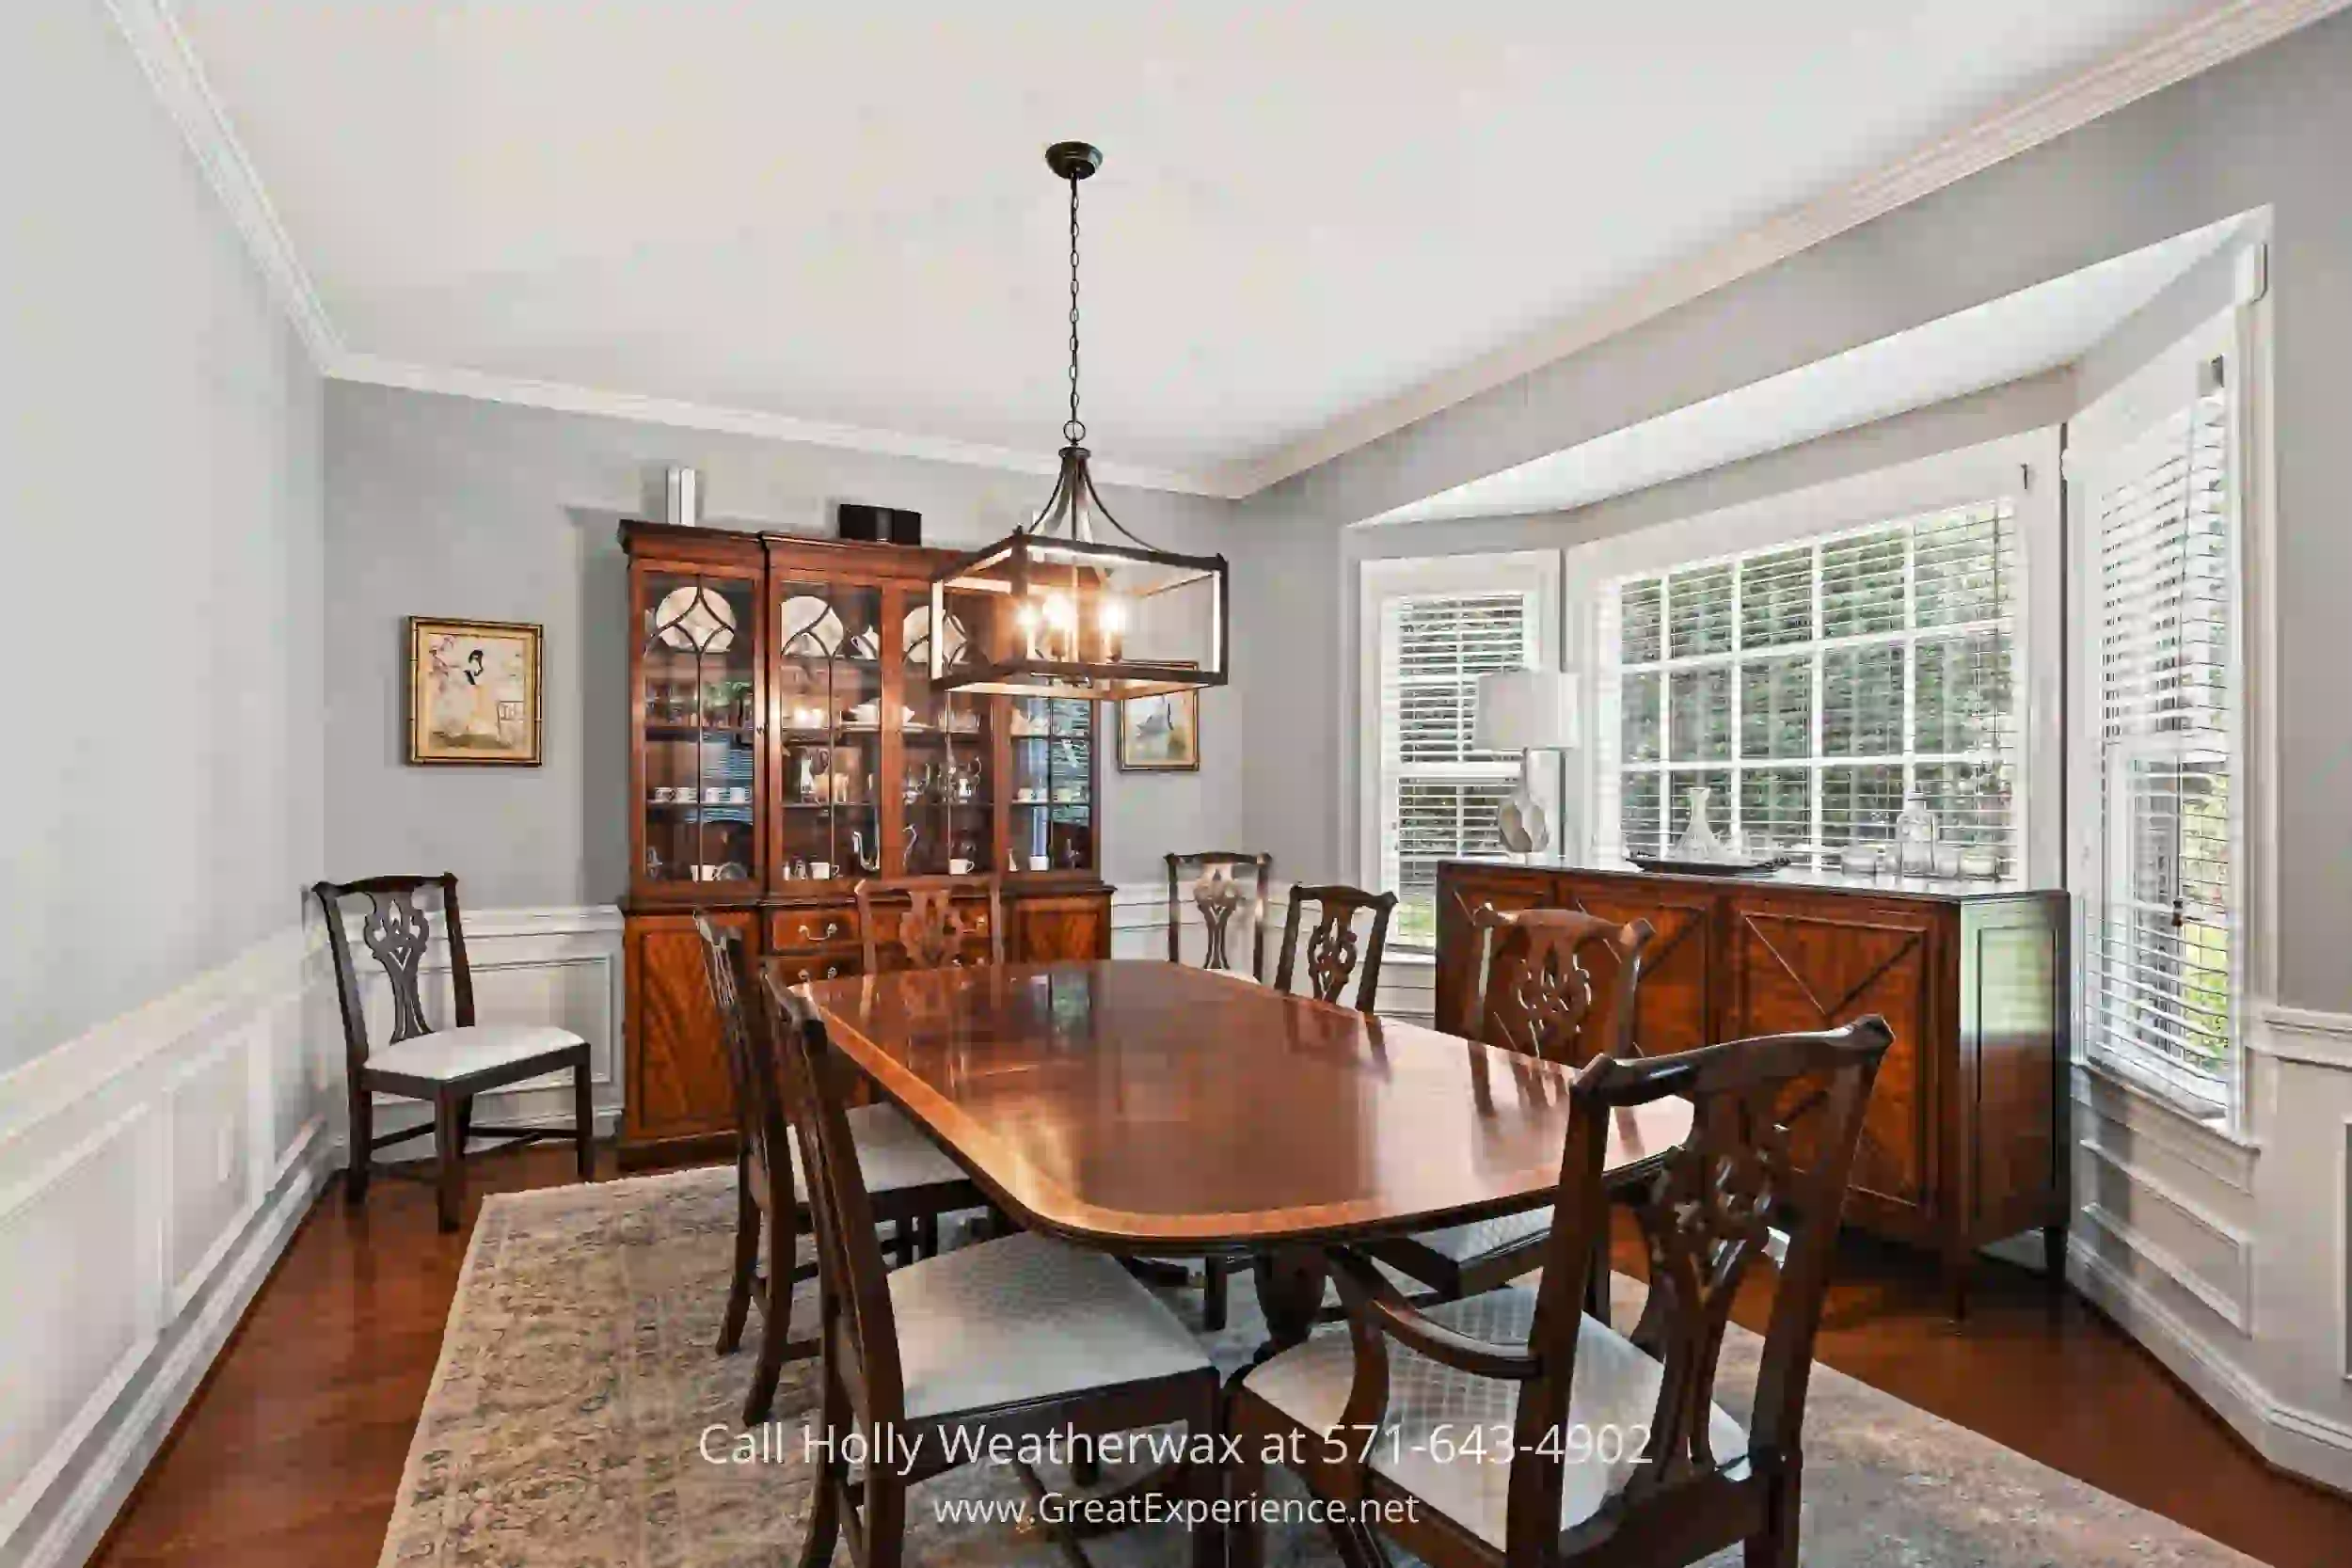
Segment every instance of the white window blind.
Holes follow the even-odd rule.
[[[2225,360],[2206,360],[2180,406],[2134,442],[2095,467],[2089,511],[2091,608],[2078,630],[2096,704],[2095,873],[2085,892],[2086,1049],[2212,1114],[2227,1110],[2236,1045],[2233,945],[2238,924],[2233,869],[2238,689],[2232,620],[2238,594]]]
[[[1618,579],[1603,586],[1597,610],[1599,673],[1594,725],[1594,847],[1598,854],[1661,852],[1685,831],[1689,785],[1713,788],[1713,826],[1781,847],[1830,851],[1853,841],[1888,839],[1907,794],[1917,793],[1936,815],[1940,837],[1995,847],[2006,876],[2021,858],[2014,617],[2022,597],[2014,503],[1994,499],[1874,527]]]
[[[1440,860],[1500,851],[1494,822],[1497,805],[1516,787],[1519,760],[1516,754],[1479,752],[1471,746],[1478,676],[1535,663],[1538,594],[1522,589],[1398,594],[1379,600],[1378,718],[1381,886],[1400,894],[1391,942],[1412,949],[1435,946],[1436,866]]]

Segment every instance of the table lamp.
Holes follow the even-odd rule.
[[[1551,832],[1533,789],[1534,753],[1539,751],[1561,751],[1578,744],[1575,681],[1563,672],[1523,669],[1487,673],[1479,680],[1473,743],[1480,750],[1494,752],[1518,751],[1522,755],[1518,789],[1497,808],[1497,830],[1502,845],[1515,853],[1533,854],[1549,847]]]

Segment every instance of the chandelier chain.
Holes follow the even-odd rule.
[[[1079,277],[1080,256],[1079,181],[1074,175],[1070,180],[1070,327],[1069,349],[1070,414],[1064,427],[1065,437],[1073,446],[1084,440],[1086,427],[1080,417],[1080,283]]]

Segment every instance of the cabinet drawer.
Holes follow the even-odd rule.
[[[833,947],[855,948],[861,941],[854,905],[799,908],[775,911],[771,914],[768,948],[772,954],[811,953]]]
[[[771,960],[773,972],[780,972],[787,983],[797,984],[855,975],[862,971],[861,955],[853,949],[815,953],[775,955]]]

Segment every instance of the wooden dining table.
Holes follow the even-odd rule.
[[[1248,1255],[1275,1349],[1305,1339],[1325,1298],[1324,1246],[1417,1232],[1537,1208],[1554,1199],[1567,1129],[1569,1069],[1537,1058],[1279,991],[1233,976],[1159,961],[1118,959],[885,973],[801,984],[838,1052],[916,1123],[1017,1223],[1073,1243],[1129,1257]],[[1689,1133],[1691,1106],[1674,1098],[1613,1115],[1607,1163],[1613,1174],[1658,1158]]]

